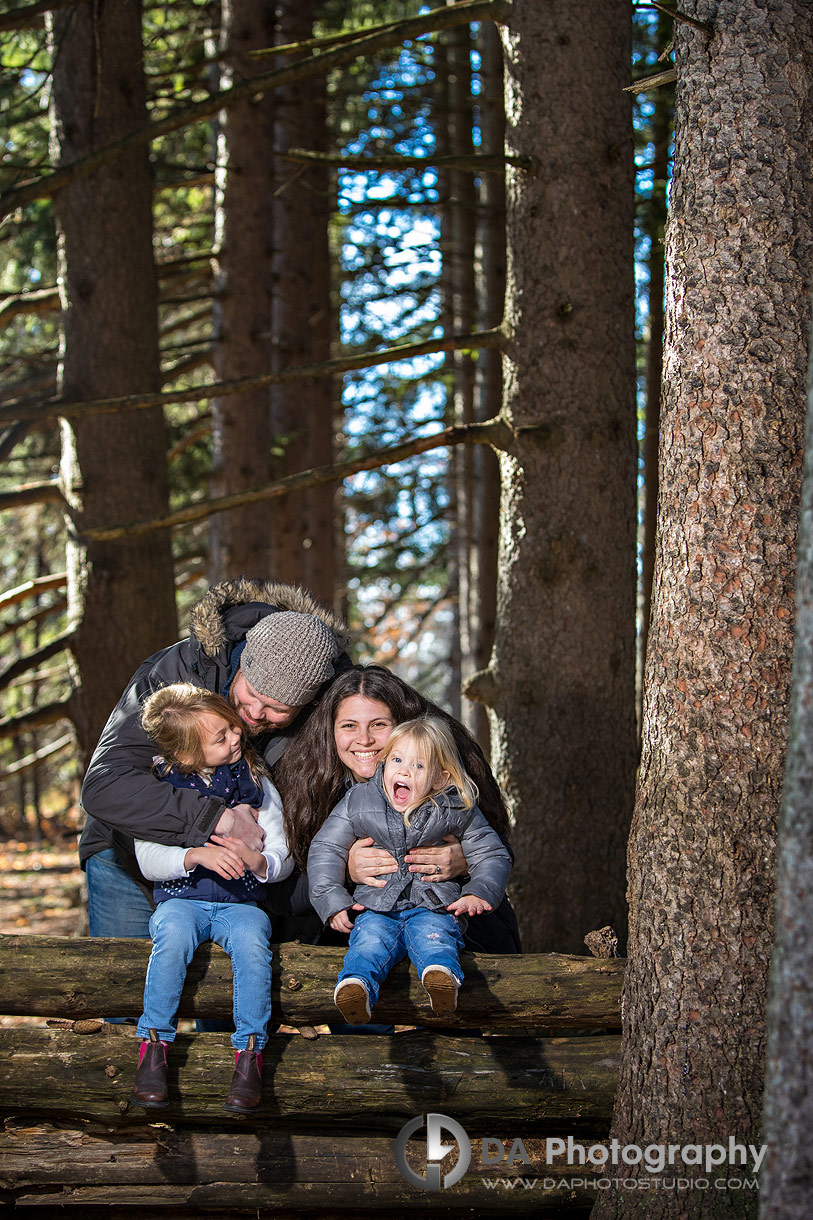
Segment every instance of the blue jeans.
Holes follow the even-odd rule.
[[[150,939],[150,921],[155,907],[120,862],[113,848],[108,848],[88,858],[85,865],[88,896],[88,915],[89,937],[119,937]],[[232,1032],[234,1028],[233,1022],[218,1019],[209,1018],[196,1020],[197,1031]],[[107,1023],[135,1023],[135,1016],[127,1018],[119,1017],[106,1017]]]
[[[189,899],[171,899],[158,904],[150,922],[153,947],[147,970],[144,993],[144,1010],[136,1029],[141,1038],[148,1038],[150,1028],[155,1029],[162,1041],[172,1042],[175,1038],[178,1006],[189,962],[200,944],[212,941],[220,945],[230,956],[233,973],[233,1007],[235,1030],[230,1041],[237,1051],[245,1050],[250,1034],[255,1034],[257,1050],[262,1050],[267,1040],[267,1027],[271,1014],[271,924],[264,911],[249,903],[210,903]]]
[[[108,848],[89,857],[85,864],[88,895],[89,936],[94,937],[119,937],[147,939],[150,935],[149,924],[154,908],[149,899],[120,863],[113,848]]]
[[[420,978],[427,966],[442,966],[448,968],[460,984],[463,978],[458,955],[463,946],[463,940],[455,917],[449,913],[432,911],[422,906],[399,911],[382,913],[366,910],[356,918],[338,981],[350,977],[362,979],[367,984],[371,1008],[377,1002],[380,985],[393,967],[407,955],[415,966]]]

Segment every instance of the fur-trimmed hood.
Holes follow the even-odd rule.
[[[231,607],[254,603],[264,603],[280,609],[315,616],[334,632],[340,650],[345,649],[350,641],[348,627],[339,617],[319,604],[310,593],[299,587],[266,580],[258,580],[241,577],[211,587],[202,599],[192,608],[190,616],[190,630],[206,655],[214,657],[228,641],[226,613]]]

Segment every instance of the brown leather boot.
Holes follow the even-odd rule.
[[[262,1053],[254,1050],[256,1043],[255,1035],[250,1035],[246,1049],[237,1053],[234,1072],[229,1092],[223,1107],[231,1113],[243,1115],[257,1111],[261,1107],[262,1097]]]
[[[149,1039],[141,1043],[139,1062],[131,1095],[131,1101],[145,1108],[152,1109],[162,1109],[168,1105],[167,1075],[167,1044],[159,1039],[156,1029],[149,1029]]]

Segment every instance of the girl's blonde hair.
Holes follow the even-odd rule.
[[[189,683],[176,683],[161,688],[147,697],[142,704],[141,725],[161,752],[168,765],[185,774],[206,771],[206,766],[199,717],[208,713],[216,715],[245,736],[245,726],[235,710],[224,697]],[[255,779],[266,773],[265,765],[256,753],[243,743],[243,754]]]
[[[468,809],[477,803],[479,793],[476,785],[465,770],[450,730],[445,722],[437,717],[423,716],[400,723],[395,727],[381,753],[381,764],[385,762],[399,742],[409,737],[423,754],[432,774],[430,795],[422,799],[432,799],[449,784],[454,784],[459,791],[464,808]],[[449,773],[449,779],[445,785],[441,783],[441,775],[444,771]],[[411,809],[407,809],[404,814],[408,824]]]

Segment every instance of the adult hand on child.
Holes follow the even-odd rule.
[[[444,836],[444,842],[448,846],[420,846],[413,849],[405,856],[405,862],[410,865],[410,872],[433,876],[437,881],[446,881],[464,874],[468,871],[467,863],[458,839],[453,834]]]
[[[366,908],[359,904],[354,904],[352,908],[342,910],[330,917],[329,922],[330,927],[335,931],[349,934],[353,928],[353,924],[347,912],[351,909],[357,911],[362,911]]]
[[[447,906],[446,910],[456,915],[466,914],[469,915],[477,915],[492,910],[492,906],[484,900],[473,894],[466,894]]]
[[[224,810],[214,829],[216,833],[241,839],[245,842],[247,847],[255,851],[261,851],[264,843],[265,833],[257,824],[258,810],[249,805],[243,803]]]
[[[387,881],[378,879],[380,874],[397,872],[398,868],[397,862],[388,850],[374,845],[374,838],[366,838],[354,841],[348,853],[348,872],[351,880],[356,884],[363,884],[383,888]]]
[[[200,865],[216,873],[225,879],[239,879],[245,874],[245,865],[239,854],[232,848],[211,843],[188,850],[185,857],[185,868],[190,869],[196,865]]]
[[[246,868],[259,877],[264,877],[267,872],[267,861],[261,852],[250,849],[242,839],[227,835],[221,835],[213,833],[210,840],[214,844],[229,848],[241,859]]]

